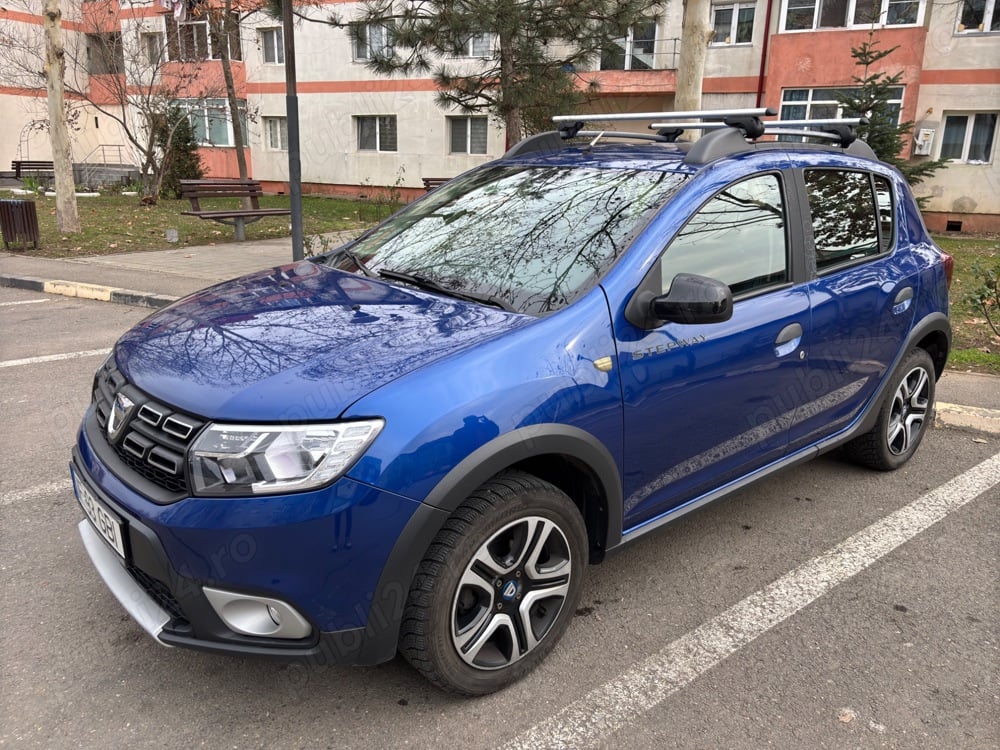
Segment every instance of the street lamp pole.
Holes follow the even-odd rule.
[[[292,4],[293,0],[282,0],[282,14],[286,91],[286,119],[288,142],[289,187],[291,204],[292,248],[294,262],[304,259],[304,247],[302,219],[301,167],[294,37]]]

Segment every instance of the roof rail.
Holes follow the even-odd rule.
[[[769,108],[602,114],[558,115],[551,119],[561,126],[558,131],[542,133],[525,139],[511,148],[502,158],[510,158],[531,153],[555,153],[564,148],[566,140],[576,137],[591,137],[593,146],[600,138],[624,138],[674,143],[685,130],[704,130],[711,131],[688,148],[684,161],[691,164],[705,164],[731,154],[751,150],[750,141],[755,141],[765,135],[788,135],[822,140],[845,149],[849,153],[870,158],[877,158],[866,143],[857,140],[855,127],[868,124],[867,118],[794,120],[761,120],[761,116],[776,116],[776,112]],[[638,120],[655,120],[648,128],[658,130],[656,134],[609,131],[583,130],[585,122],[620,122]]]
[[[672,112],[620,113],[603,114],[593,113],[574,115],[557,115],[552,118],[553,123],[600,122],[614,122],[644,120],[712,119],[720,121],[727,117],[750,117],[773,116],[778,113],[770,108],[750,108],[746,109],[682,111]]]

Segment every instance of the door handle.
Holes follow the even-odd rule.
[[[797,349],[801,342],[803,331],[802,326],[797,323],[793,323],[784,327],[778,335],[775,341],[775,355],[778,357],[786,356]]]

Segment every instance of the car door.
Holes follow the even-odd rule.
[[[704,202],[664,251],[639,290],[665,294],[677,273],[694,273],[724,281],[735,295],[731,320],[709,324],[670,323],[639,325],[623,311],[615,322],[623,391],[625,444],[623,473],[626,532],[783,455],[789,426],[798,405],[803,364],[800,358],[801,338],[808,324],[808,297],[803,288],[794,286],[783,175],[774,171],[730,184]]]
[[[816,277],[808,286],[812,322],[804,347],[809,370],[808,391],[790,432],[790,444],[793,449],[831,435],[850,424],[877,389],[900,350],[914,321],[913,301],[917,294],[918,271],[909,254],[895,252],[897,207],[891,182],[884,176],[861,170],[817,168],[801,172],[810,213],[811,239],[808,251],[814,260]]]

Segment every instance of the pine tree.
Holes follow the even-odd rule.
[[[368,67],[381,75],[408,74],[431,74],[439,87],[438,104],[466,113],[489,114],[504,124],[510,145],[538,129],[551,129],[550,116],[577,107],[596,86],[576,75],[576,68],[588,66],[659,3],[654,0],[574,0],[555,3],[545,0],[366,0],[361,15],[347,22],[335,18],[336,25],[346,26],[355,45],[365,46]],[[475,47],[488,34],[492,44],[480,54]],[[469,45],[478,57],[469,61]]]
[[[892,90],[901,86],[902,71],[892,74],[871,71],[874,65],[894,52],[899,46],[884,50],[877,49],[879,44],[874,31],[870,29],[868,39],[858,47],[852,47],[851,53],[857,64],[862,68],[863,74],[852,78],[855,87],[837,96],[847,117],[866,117],[869,123],[858,127],[858,136],[866,142],[880,159],[893,165],[901,171],[911,185],[918,183],[945,165],[943,161],[914,161],[901,158],[907,136],[913,132],[914,121],[899,122],[898,106],[889,104],[889,100],[898,97],[892,95]]]

